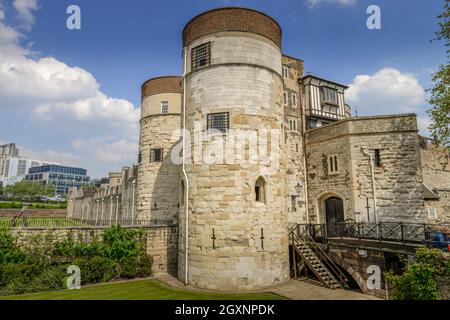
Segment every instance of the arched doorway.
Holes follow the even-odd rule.
[[[343,200],[337,197],[331,197],[327,199],[326,198],[325,203],[326,223],[328,224],[339,223],[344,221],[344,211]]]
[[[344,217],[344,211],[343,200],[337,197],[331,197],[325,200],[325,211],[327,230],[327,237],[337,237],[342,236],[345,226],[341,225],[340,223],[344,222],[345,218]]]

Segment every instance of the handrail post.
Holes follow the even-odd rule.
[[[401,239],[402,243],[406,242],[404,240],[404,235],[403,224],[401,221],[400,225],[401,235]]]

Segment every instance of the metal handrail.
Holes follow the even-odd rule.
[[[323,224],[298,224],[295,226],[291,226],[291,229],[297,229],[297,234],[300,235],[300,228],[303,233],[307,233],[316,241],[321,238],[323,239],[334,238],[346,238],[366,239],[382,241],[400,241],[403,243],[425,243],[430,240],[431,233],[439,230],[450,229],[448,225],[419,224],[415,223],[395,222],[387,222],[371,223],[361,222],[357,223],[353,222],[341,222],[343,223]],[[315,231],[319,230],[318,235]]]
[[[299,240],[303,239],[304,242],[308,245],[311,250],[317,254],[322,263],[324,263],[328,271],[336,278],[337,278],[342,287],[348,288],[348,279],[345,275],[320,246],[318,245],[308,232],[303,232],[302,235],[296,234],[296,230],[298,234],[299,232],[298,226],[293,226],[295,227],[289,229],[290,234],[293,240]]]

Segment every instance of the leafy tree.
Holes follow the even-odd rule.
[[[27,180],[23,180],[13,185],[6,186],[5,193],[15,195],[13,196],[32,198],[43,195],[54,195],[55,190],[53,186],[42,187],[39,182],[34,182]]]
[[[419,248],[416,252],[416,260],[412,262],[410,261],[405,261],[406,266],[402,275],[397,275],[390,273],[386,273],[386,280],[393,285],[392,298],[395,300],[436,300],[440,298],[439,293],[439,278],[449,279],[450,275],[450,260],[445,258],[443,252],[437,249]]]
[[[446,152],[443,155],[443,163],[446,163],[449,155],[450,149],[450,75],[450,0],[446,0],[444,6],[444,12],[438,16],[440,30],[436,34],[435,40],[444,41],[447,55],[447,61],[443,64],[439,66],[439,70],[433,75],[432,79],[434,83],[434,87],[431,90],[431,97],[429,102],[433,107],[427,112],[430,114],[433,124],[429,127],[432,133],[440,144],[446,148]]]
[[[42,195],[50,196],[54,196],[55,194],[55,186],[52,184],[47,184],[42,188],[44,189]]]

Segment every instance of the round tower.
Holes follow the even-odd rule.
[[[142,85],[142,93],[138,169],[138,178],[136,189],[136,210],[135,217],[136,221],[149,220],[176,221],[178,212],[180,166],[175,164],[171,159],[172,150],[179,139],[174,137],[180,128],[181,106],[181,96],[180,77],[169,76],[150,79]]]
[[[253,10],[241,8],[220,8],[203,13],[189,21],[183,31],[183,45],[184,71],[182,101],[185,101],[185,117],[182,121],[187,131],[185,162],[186,177],[181,182],[179,224],[179,243],[178,274],[180,279],[194,286],[213,290],[242,291],[265,288],[289,280],[289,270],[285,178],[285,166],[282,95],[283,91],[281,56],[281,28],[271,17]]]

